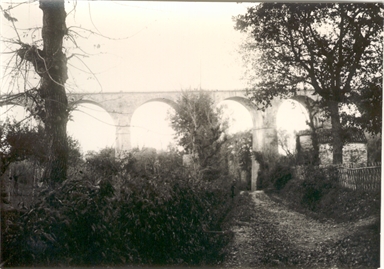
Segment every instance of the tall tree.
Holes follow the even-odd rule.
[[[225,136],[224,131],[226,127],[226,123],[221,118],[221,114],[220,109],[215,109],[214,102],[207,92],[199,91],[197,92],[183,92],[177,102],[178,106],[176,107],[175,112],[171,117],[171,126],[175,131],[178,144],[183,147],[185,151],[191,155],[195,166],[196,164],[197,177],[201,176],[207,171],[218,165],[218,157],[221,147],[225,141]]]
[[[300,90],[311,90],[318,98],[320,107],[324,108],[331,121],[333,142],[333,163],[342,163],[342,123],[340,109],[342,105],[354,103],[360,109],[362,101],[366,96],[365,92],[373,93],[381,98],[382,94],[376,84],[380,85],[382,81],[383,3],[318,3],[314,4],[276,3],[263,3],[248,9],[247,14],[236,16],[236,29],[249,32],[253,41],[244,48],[250,52],[257,51],[256,58],[250,62],[250,66],[255,69],[249,92],[250,98],[258,104],[260,109],[264,109],[270,105],[272,99],[278,96],[283,97],[289,97],[296,94]],[[367,86],[367,81],[378,81]],[[381,110],[378,106],[375,110]],[[381,117],[379,121],[381,127]]]
[[[40,0],[39,6],[43,13],[42,37],[43,45],[42,51],[34,43],[32,45],[20,42],[21,47],[17,50],[17,54],[23,61],[31,63],[33,65],[35,73],[40,76],[40,80],[39,87],[29,92],[33,95],[29,96],[35,100],[34,104],[37,114],[44,125],[45,135],[45,141],[47,142],[48,160],[44,177],[53,187],[56,182],[62,182],[66,177],[68,156],[66,127],[68,119],[68,103],[64,85],[67,79],[67,60],[66,56],[63,52],[63,39],[67,31],[66,22],[66,14],[63,0]],[[9,17],[8,20],[15,22],[15,18]],[[3,15],[8,14],[3,9]]]

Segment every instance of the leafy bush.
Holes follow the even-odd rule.
[[[263,154],[259,152],[254,152],[255,160],[260,164],[260,168],[258,176],[258,188],[266,189],[273,188],[277,190],[281,190],[286,185],[288,181],[292,179],[292,170],[293,158],[286,156],[277,156],[273,155]]]
[[[288,181],[292,179],[292,174],[291,167],[283,164],[278,164],[272,172],[273,183],[275,188],[275,189],[280,190],[285,186]]]
[[[37,164],[42,165],[47,162],[47,150],[43,127],[39,126],[31,127],[31,125],[26,122],[22,123],[18,123],[15,121],[11,122],[7,119],[0,127],[0,177],[4,174],[9,166],[16,162],[28,160]],[[71,165],[78,163],[81,159],[80,149],[78,141],[68,136],[68,164]]]
[[[87,153],[86,158],[87,167],[94,172],[104,178],[111,178],[116,175],[117,175],[120,169],[120,165],[119,161],[115,157],[115,150],[112,148],[104,148],[106,149],[102,149],[99,153],[92,151]]]
[[[133,156],[129,155],[126,159],[118,160],[114,164],[109,154],[95,155],[92,162],[88,162],[89,167],[67,179],[54,190],[42,189],[35,203],[31,206],[3,216],[2,220],[5,233],[2,234],[3,256],[9,266],[50,265],[70,265],[167,264],[189,264],[214,263],[222,258],[221,250],[228,240],[225,235],[208,232],[214,230],[219,230],[221,223],[230,207],[230,185],[217,179],[209,183],[205,181],[197,182],[190,181],[179,169],[167,175],[150,170],[140,176]],[[168,155],[157,156],[160,165],[172,167]],[[102,171],[111,165],[119,169],[97,175],[91,168]]]
[[[251,190],[251,181],[252,159],[252,135],[251,131],[244,131],[232,135],[228,135],[227,139],[225,143],[221,149],[221,155],[225,158],[226,162],[222,164],[222,170],[227,170],[227,174],[229,175],[237,181],[237,188],[241,190]]]
[[[19,217],[9,222],[8,226],[19,227],[5,238],[7,251],[3,254],[9,259],[9,265],[49,265],[62,263],[67,264],[71,263],[78,264],[96,264],[106,258],[112,241],[117,239],[113,237],[114,233],[113,212],[110,201],[113,196],[113,187],[107,182],[103,181],[96,185],[91,181],[84,178],[75,180],[67,180],[54,190],[46,189],[40,192],[38,201],[29,208],[19,212]]]
[[[316,218],[325,219],[331,218],[341,222],[354,220],[380,214],[380,205],[381,195],[380,190],[375,191],[353,190],[345,188],[339,185],[337,181],[337,168],[322,168],[307,166],[304,171],[304,180],[290,180],[283,189],[275,193],[285,200],[290,207],[298,211],[305,212]]]
[[[326,193],[318,203],[316,212],[322,216],[332,218],[338,221],[353,221],[357,219],[362,219],[373,215],[380,216],[380,203],[381,197],[380,190],[375,191],[353,190],[340,187],[336,187]]]
[[[198,264],[201,260],[208,261],[217,258],[217,244],[220,248],[223,238],[214,238],[205,231],[216,227],[222,211],[216,206],[224,204],[218,204],[215,198],[220,190],[209,190],[201,186],[196,185],[180,178],[176,181],[161,180],[163,181],[152,180],[148,181],[144,180],[129,182],[121,201],[119,218],[120,230],[124,233],[123,238],[127,238],[135,247],[140,255],[139,262],[161,264],[168,263],[177,263]]]
[[[321,168],[314,166],[307,166],[304,172],[305,179],[302,183],[303,189],[303,195],[301,200],[301,204],[305,207],[311,210],[315,209],[322,197],[323,197],[330,191],[338,187],[338,172],[337,168],[333,167],[325,168]]]

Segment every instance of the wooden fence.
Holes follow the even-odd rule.
[[[381,164],[375,164],[375,166],[359,167],[354,168],[346,167],[338,167],[339,175],[339,183],[343,186],[354,190],[361,189],[369,191],[380,190],[381,186]]]

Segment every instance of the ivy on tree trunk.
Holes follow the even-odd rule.
[[[64,85],[68,77],[67,70],[66,57],[62,50],[63,44],[63,38],[67,30],[65,22],[66,16],[64,5],[64,1],[48,0],[40,0],[40,8],[43,12],[43,21],[42,36],[44,45],[41,57],[44,65],[42,69],[36,70],[42,78],[39,90],[40,95],[45,103],[45,118],[43,119],[45,126],[45,135],[48,151],[48,160],[45,172],[44,179],[53,186],[57,183],[66,179],[67,163],[68,158],[66,129],[68,118],[68,103]]]
[[[328,103],[328,109],[330,113],[331,123],[332,127],[333,149],[333,164],[342,164],[343,156],[342,151],[343,147],[342,132],[342,126],[340,121],[339,108],[339,104],[337,101],[329,100]]]

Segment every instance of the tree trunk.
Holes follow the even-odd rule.
[[[311,156],[311,163],[316,166],[320,164],[318,135],[317,131],[317,127],[315,124],[314,117],[315,119],[315,113],[317,113],[318,112],[314,110],[315,108],[310,105],[309,102],[307,104],[309,120],[307,123],[307,124],[310,128],[311,132],[311,138],[313,150]]]
[[[328,104],[328,108],[330,113],[331,119],[332,128],[333,148],[333,164],[342,164],[342,152],[343,146],[342,133],[342,129],[340,121],[340,117],[339,113],[338,102],[329,99]]]
[[[44,179],[49,182],[53,188],[57,182],[61,182],[66,179],[68,154],[66,127],[68,119],[68,103],[64,85],[67,79],[67,72],[66,57],[62,50],[63,38],[67,30],[65,22],[66,16],[64,5],[64,1],[50,0],[40,0],[40,7],[43,12],[43,24],[42,33],[44,48],[42,54],[44,61],[44,68],[41,72],[42,78],[40,93],[45,102],[45,117],[44,121],[45,127],[45,133],[48,151],[48,162],[45,172]]]

